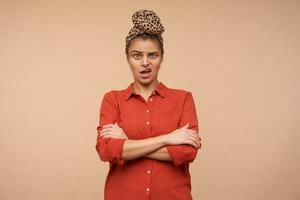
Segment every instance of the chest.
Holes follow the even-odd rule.
[[[143,139],[160,135],[169,133],[178,128],[182,112],[183,107],[183,103],[178,99],[172,99],[164,98],[157,96],[149,96],[147,99],[140,96],[140,98],[132,98],[125,102],[119,105],[120,115],[119,121],[119,125],[125,132],[129,139]]]

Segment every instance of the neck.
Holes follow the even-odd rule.
[[[145,95],[151,94],[155,89],[159,83],[159,82],[157,79],[151,83],[147,85],[144,85],[136,81],[133,82],[133,84],[134,92],[138,94]]]

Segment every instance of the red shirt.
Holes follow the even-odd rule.
[[[198,149],[189,144],[173,145],[166,145],[167,149],[173,161],[163,161],[142,157],[131,160],[122,160],[121,158],[123,145],[126,138],[109,138],[97,137],[96,149],[101,161],[108,161],[110,165],[105,184],[104,195],[106,200],[144,200],[148,199],[155,200],[191,200],[191,179],[189,171],[189,163],[193,161],[197,155]],[[100,131],[104,125],[117,122],[124,131],[129,139],[144,139],[164,134],[167,134],[185,125],[189,122],[189,129],[199,131],[196,109],[191,92],[178,89],[170,89],[161,82],[158,85],[147,101],[141,95],[134,93],[132,82],[126,89],[120,90],[112,90],[106,93],[103,98],[100,109],[99,124],[96,131]]]

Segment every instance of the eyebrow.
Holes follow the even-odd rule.
[[[136,50],[132,50],[131,53],[135,52],[142,53],[141,51]],[[156,53],[160,53],[157,51],[153,51],[155,52],[148,52],[149,54]]]

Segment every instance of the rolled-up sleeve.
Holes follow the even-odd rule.
[[[106,138],[100,137],[97,135],[96,145],[95,147],[99,155],[100,160],[105,161],[109,161],[111,165],[112,164],[117,164],[122,166],[123,165],[125,161],[121,157],[122,153],[123,145],[126,139],[124,138]],[[117,100],[116,96],[113,91],[111,91],[104,94],[100,108],[99,123],[97,127],[97,132],[100,132],[103,128],[104,125],[108,124],[112,124],[116,122],[118,122],[119,116],[119,114]]]
[[[183,144],[179,145],[167,145],[167,149],[169,153],[172,158],[173,164],[178,165],[189,162],[193,162],[196,157],[198,152],[198,148],[188,144]],[[186,96],[185,97],[184,104],[180,121],[178,129],[189,123],[189,127],[187,128],[195,130],[199,135],[199,128],[197,114],[195,105],[193,97],[191,92],[187,92]]]

